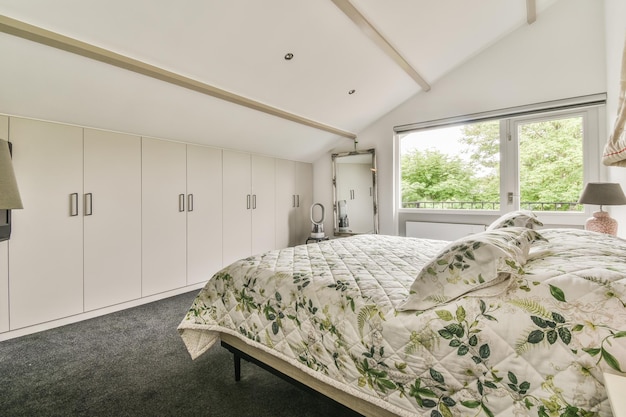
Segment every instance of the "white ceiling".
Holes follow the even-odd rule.
[[[374,43],[330,0],[0,0],[0,14],[115,52],[289,113],[355,134],[420,91],[419,85]],[[129,71],[0,32],[0,112],[144,135],[242,150],[309,162],[331,149],[350,143],[350,139],[263,113]],[[353,4],[435,90],[439,79],[526,22],[526,0],[350,0]],[[557,0],[537,0],[537,14],[541,12]],[[290,62],[283,58],[288,51],[295,55]]]

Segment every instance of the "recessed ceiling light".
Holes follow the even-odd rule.
[[[286,60],[290,60],[294,58],[294,57],[293,53],[287,53],[286,55],[285,53],[284,59]]]
[[[356,91],[355,89],[352,89],[348,91],[349,96],[350,95],[353,95]]]

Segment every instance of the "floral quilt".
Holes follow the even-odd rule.
[[[626,240],[570,228],[539,230],[542,239],[532,239],[524,261],[507,264],[507,275],[498,275],[499,292],[469,292],[424,310],[399,310],[419,285],[413,286],[421,270],[450,242],[378,235],[363,235],[278,250],[239,260],[213,276],[200,292],[178,328],[192,358],[206,352],[219,338],[218,332],[234,334],[251,345],[275,355],[320,380],[401,416],[611,416],[611,411],[603,384],[603,372],[626,375]],[[463,257],[473,258],[471,250],[461,256],[455,266],[462,270]],[[449,273],[455,265],[443,267]]]

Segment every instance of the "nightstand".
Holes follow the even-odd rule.
[[[626,417],[626,377],[613,374],[604,373],[605,386],[606,388],[611,407],[614,417]]]
[[[322,241],[329,240],[329,238],[330,237],[326,236],[322,238],[315,238],[311,237],[307,238],[306,243],[307,244],[312,242],[314,243],[318,243]]]

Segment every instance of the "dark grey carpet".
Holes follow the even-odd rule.
[[[318,417],[339,416],[347,414],[326,400],[293,386],[253,364],[242,361],[242,381],[234,382],[232,354],[217,345],[196,361],[191,360],[176,329],[197,291],[101,317],[0,343],[0,417],[77,416],[119,417],[194,416],[279,416]]]

